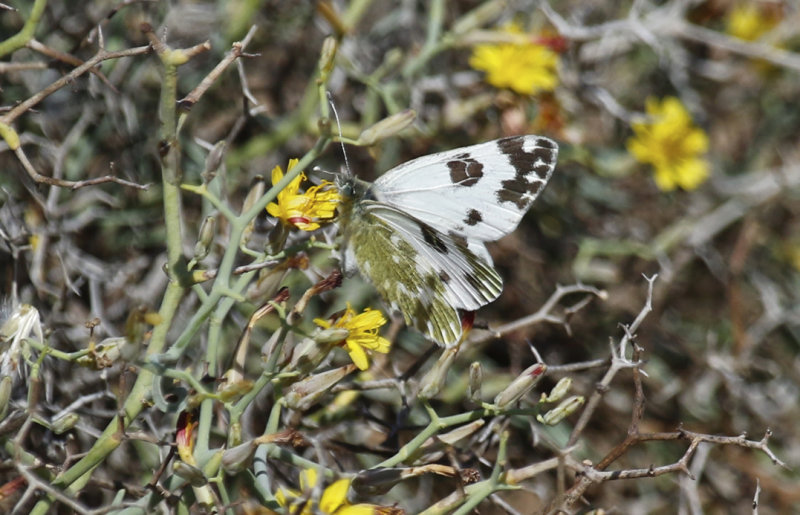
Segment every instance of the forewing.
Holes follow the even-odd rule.
[[[510,137],[421,157],[398,166],[385,173],[373,184],[373,195],[377,200],[390,205],[426,223],[442,233],[459,233],[472,240],[493,241],[513,231],[551,177],[556,163],[558,148],[554,141],[540,136],[527,135]]]
[[[462,331],[458,309],[475,310],[496,298],[502,289],[502,281],[485,257],[486,253],[474,250],[475,246],[464,240],[440,233],[430,226],[412,218],[390,206],[367,201],[360,206],[359,213],[351,223],[356,224],[347,245],[361,273],[369,279],[392,308],[402,312],[406,323],[426,334],[432,339],[446,346],[454,345],[460,338]]]

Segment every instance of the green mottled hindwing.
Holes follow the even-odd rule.
[[[435,341],[447,346],[455,344],[462,334],[460,309],[472,311],[495,299],[502,291],[502,280],[494,269],[488,256],[474,251],[465,239],[440,233],[423,222],[382,203],[365,200],[345,204],[342,216],[348,220],[345,224],[346,252],[344,259],[346,269],[356,267],[360,273],[368,279],[393,309],[402,313],[407,324],[426,334]]]
[[[558,150],[556,142],[540,136],[527,135],[510,137],[417,158],[391,169],[371,185],[348,176],[339,186],[343,197],[339,219],[344,238],[343,264],[346,271],[357,271],[370,280],[392,308],[403,313],[406,322],[444,346],[456,345],[462,334],[460,311],[474,311],[498,297],[502,289],[502,281],[495,269],[485,244],[513,231],[548,182],[554,171]]]

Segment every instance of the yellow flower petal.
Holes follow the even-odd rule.
[[[344,507],[336,511],[336,515],[372,515],[380,512],[378,510],[376,506],[367,504],[358,504]]]
[[[361,370],[365,370],[369,367],[369,363],[367,355],[362,346],[348,339],[346,342],[346,347],[351,359],[356,366]]]
[[[688,190],[695,189],[709,177],[709,165],[706,159],[700,155],[708,151],[709,143],[707,134],[701,129],[695,126],[689,114],[678,98],[668,97],[661,100],[650,98],[646,100],[646,111],[649,116],[649,120],[632,123],[631,127],[634,134],[626,143],[627,150],[636,160],[653,166],[656,185],[663,191],[670,191],[678,187]]]
[[[276,202],[269,203],[266,209],[270,215],[280,220],[283,224],[296,227],[301,230],[310,231],[318,229],[322,222],[331,221],[335,216],[336,210],[341,198],[333,183],[326,181],[311,187],[304,193],[299,192],[301,183],[306,180],[306,175],[302,172],[277,194]],[[277,165],[272,171],[272,184],[277,184],[284,176],[283,171]],[[298,159],[291,159],[287,169],[291,170],[297,163]]]
[[[304,469],[301,473],[299,477],[300,487],[302,491],[307,491],[311,490],[316,486],[318,477],[317,476],[317,469],[313,468]]]
[[[752,41],[756,40],[776,26],[778,20],[773,16],[767,15],[759,6],[752,3],[742,3],[737,5],[728,13],[726,27],[726,32],[735,37],[748,41]]]
[[[321,510],[325,513],[339,513],[337,510],[347,503],[347,492],[350,485],[350,480],[346,479],[341,479],[336,481],[325,489],[321,497],[319,505]]]
[[[361,313],[357,315],[348,303],[345,311],[334,324],[318,319],[314,320],[316,324],[325,329],[333,327],[346,330],[348,334],[341,344],[349,354],[354,364],[361,370],[366,370],[369,365],[367,350],[383,353],[388,353],[392,344],[378,334],[379,328],[386,324],[386,319],[380,311],[367,308]]]
[[[514,44],[510,43],[477,45],[474,49],[468,64],[474,69],[486,72],[486,79],[488,83],[498,88],[508,88],[518,93],[530,95],[554,90],[558,83],[557,69],[559,60],[558,55],[546,46],[531,42],[522,44]],[[521,35],[522,31],[517,25],[510,25],[503,28],[505,32]]]

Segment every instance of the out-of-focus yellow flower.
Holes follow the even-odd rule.
[[[733,7],[728,13],[726,23],[726,32],[735,37],[748,41],[758,40],[761,36],[775,27],[778,21],[777,17],[771,15],[754,3],[742,3]]]
[[[498,88],[508,88],[518,93],[531,95],[554,90],[558,83],[558,77],[557,70],[559,59],[558,55],[546,45],[532,42],[518,44],[514,43],[488,44],[476,45],[470,58],[469,63],[472,68],[486,72],[488,83]],[[516,24],[511,24],[503,27],[503,31],[513,34],[523,34],[521,27]]]
[[[709,177],[709,162],[702,156],[707,152],[709,144],[708,136],[703,130],[695,126],[689,114],[678,98],[668,97],[660,101],[654,98],[647,99],[646,111],[649,116],[648,120],[631,124],[635,135],[627,141],[627,149],[639,162],[651,164],[655,170],[655,182],[662,191],[670,191],[678,187],[688,190],[695,189]]]
[[[346,497],[350,484],[350,479],[339,479],[324,489],[319,499],[318,507],[310,498],[310,494],[316,485],[318,480],[317,470],[309,468],[302,471],[300,475],[300,492],[293,490],[278,490],[275,495],[276,499],[281,506],[292,506],[291,513],[296,513],[302,515],[311,515],[317,513],[336,515],[371,515],[381,513],[379,505],[361,504],[353,505],[348,502]]]
[[[321,319],[313,320],[316,324],[325,329],[335,328],[348,330],[348,335],[340,344],[346,349],[355,365],[362,370],[366,370],[369,365],[367,350],[383,353],[388,353],[391,343],[385,338],[379,336],[378,331],[387,321],[381,312],[367,308],[361,314],[356,314],[348,303],[345,313],[334,323]]]
[[[301,184],[306,178],[305,174],[301,173],[284,188],[277,196],[277,202],[270,203],[266,208],[269,214],[279,219],[286,225],[293,226],[305,231],[312,231],[318,229],[321,223],[333,220],[336,208],[341,198],[333,183],[329,181],[323,181],[318,185],[310,187],[303,193],[298,192]],[[276,184],[283,178],[284,174],[280,166],[275,166],[272,171],[272,185]],[[291,159],[288,164],[287,171],[292,169],[297,163],[299,159]]]

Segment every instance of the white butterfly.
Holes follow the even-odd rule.
[[[339,220],[344,236],[343,268],[348,272],[356,270],[369,279],[392,308],[401,311],[407,324],[413,326],[441,345],[449,347],[459,342],[462,335],[461,312],[471,312],[496,299],[502,291],[502,281],[483,242],[495,240],[513,231],[551,177],[557,158],[557,143],[544,137],[529,135],[506,138],[421,157],[391,169],[372,184],[348,177],[339,188],[345,199],[340,206]]]

